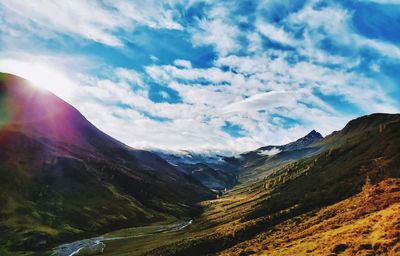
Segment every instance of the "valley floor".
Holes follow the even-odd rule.
[[[387,179],[375,185],[366,185],[361,193],[333,205],[291,218],[276,225],[262,227],[257,229],[258,235],[241,235],[241,229],[250,232],[252,225],[258,220],[251,220],[247,223],[236,219],[245,211],[257,204],[265,195],[259,190],[242,187],[237,187],[224,196],[214,200],[203,202],[206,210],[202,216],[186,229],[168,233],[163,233],[129,239],[110,241],[105,241],[107,247],[102,255],[106,256],[151,255],[185,255],[187,251],[191,251],[190,255],[204,255],[204,246],[215,247],[215,252],[206,254],[213,255],[338,255],[400,255],[400,179]],[[226,248],[219,251],[218,248]]]

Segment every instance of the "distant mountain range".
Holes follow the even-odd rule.
[[[217,154],[200,154],[187,151],[183,151],[178,153],[155,152],[161,157],[177,168],[180,171],[192,177],[205,186],[215,191],[220,191],[231,187],[236,184],[240,166],[240,162],[239,158],[222,156]]]
[[[233,186],[239,182],[239,176],[244,176],[240,171],[250,165],[257,165],[259,162],[277,155],[273,160],[289,158],[286,160],[291,160],[303,157],[305,152],[309,153],[316,150],[316,148],[307,148],[312,144],[323,139],[321,134],[314,130],[305,136],[293,142],[283,145],[269,146],[265,146],[253,151],[247,152],[236,156],[228,157],[215,154],[198,154],[187,151],[184,151],[174,154],[166,152],[155,152],[171,164],[177,167],[177,169],[191,176],[204,185],[215,190],[224,190]]]

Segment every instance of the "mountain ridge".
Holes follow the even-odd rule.
[[[314,130],[313,130],[306,135],[300,138],[295,141],[282,145],[270,145],[261,147],[255,150],[254,151],[259,153],[260,155],[263,151],[270,150],[274,148],[279,149],[279,151],[292,151],[301,149],[306,147],[324,138],[320,133]]]
[[[159,151],[154,151],[160,156],[183,172],[193,177],[204,185],[212,189],[221,191],[231,187],[238,183],[239,175],[243,176],[239,170],[248,165],[250,161],[260,161],[261,158],[268,157],[291,151],[302,151],[312,144],[324,139],[322,135],[314,130],[311,131],[311,132],[295,141],[282,145],[274,145],[264,146],[252,151],[242,153],[236,156],[229,157],[218,154],[198,154],[184,150],[182,153],[171,153]]]

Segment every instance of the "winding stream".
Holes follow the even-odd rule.
[[[165,233],[176,232],[184,229],[192,224],[193,220],[187,220],[183,221],[179,221],[171,224],[152,226],[140,227],[129,228],[116,231],[105,234],[101,236],[96,237],[77,241],[70,243],[63,244],[54,248],[51,256],[63,256],[94,255],[103,252],[106,246],[104,241],[117,240],[146,236],[159,233]]]

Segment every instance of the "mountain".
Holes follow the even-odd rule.
[[[284,145],[278,146],[270,146],[262,147],[256,150],[255,152],[261,155],[267,155],[269,154],[264,151],[269,151],[275,148],[279,150],[278,151],[282,152],[283,151],[292,151],[299,150],[303,149],[316,142],[323,139],[323,136],[319,133],[314,130],[313,130],[305,136],[293,142]]]
[[[221,191],[231,187],[237,183],[237,177],[239,173],[240,161],[234,157],[227,157],[214,154],[198,154],[186,151],[175,153],[176,154],[165,152],[156,152],[161,157],[173,165],[182,172],[192,177],[205,186],[216,191]]]
[[[184,218],[197,214],[199,209],[194,203],[214,196],[211,191],[189,176],[181,172],[154,153],[133,149],[103,133],[90,123],[74,108],[51,93],[31,86],[27,81],[13,75],[0,73],[0,231],[0,249],[14,252],[46,249],[58,243],[119,228],[148,224],[163,220]]]
[[[257,168],[269,164],[278,165],[282,163],[303,157],[316,151],[318,149],[309,146],[323,139],[321,134],[314,130],[305,136],[293,142],[284,145],[274,146],[273,145],[262,147],[256,150],[244,153],[237,156],[227,157],[215,154],[200,154],[184,151],[179,153],[155,152],[168,162],[177,167],[177,169],[191,176],[204,185],[212,189],[221,191],[231,187],[239,182],[249,178],[256,178]]]
[[[265,175],[264,169],[268,169],[271,172],[277,167],[283,164],[309,156],[318,152],[321,147],[314,145],[323,139],[322,135],[314,130],[313,130],[303,137],[293,142],[283,145],[271,145],[262,147],[256,150],[244,153],[240,155],[241,161],[241,172],[239,178],[239,180],[243,182],[247,180],[260,178],[259,174]]]
[[[400,114],[374,114],[350,121],[343,129],[309,144],[306,148],[313,149],[311,153],[299,158],[275,164],[261,161],[259,166],[253,166],[255,177],[245,179],[219,198],[201,203],[204,208],[203,213],[193,224],[190,230],[179,239],[149,251],[147,255],[337,255],[399,255],[400,205]],[[306,150],[297,148],[293,151],[281,152],[273,156],[264,156],[271,158],[287,153]],[[157,241],[157,237],[152,237],[153,241]]]

